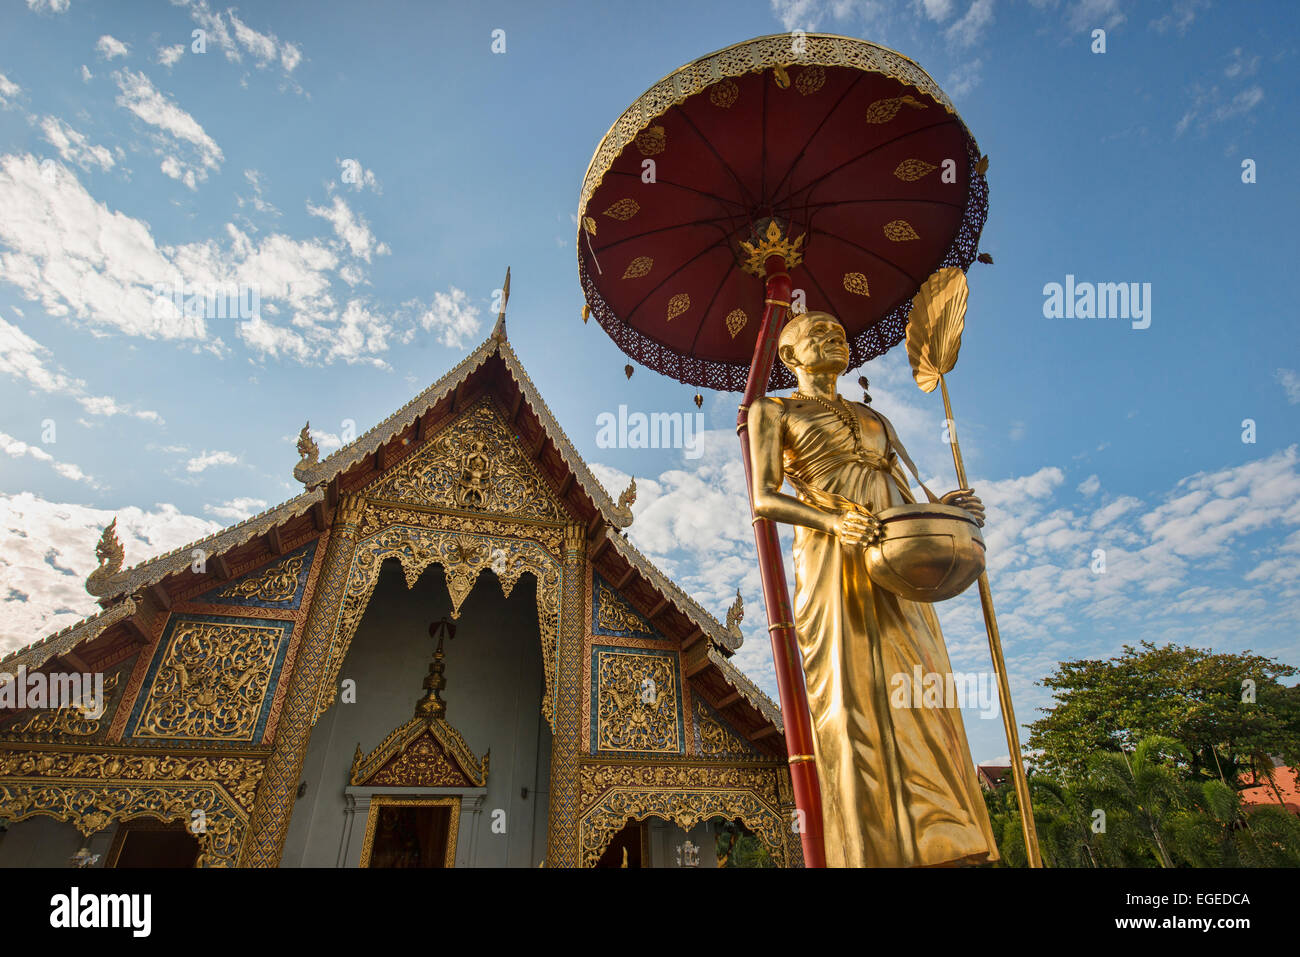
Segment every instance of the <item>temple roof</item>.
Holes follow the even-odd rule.
[[[370,430],[319,462],[306,458],[293,471],[307,488],[294,498],[218,532],[128,568],[94,575],[87,586],[106,610],[0,659],[9,671],[21,665],[34,669],[89,642],[115,643],[112,637],[125,628],[138,643],[143,637],[135,618],[169,609],[175,590],[182,599],[265,563],[285,548],[323,530],[340,494],[364,488],[421,444],[435,426],[464,408],[482,391],[491,391],[504,401],[523,442],[549,477],[568,510],[587,527],[589,557],[601,559],[601,574],[634,594],[640,611],[666,635],[676,635],[686,647],[707,638],[696,658],[698,668],[711,669],[752,709],[754,719],[780,725],[779,708],[726,660],[742,643],[739,628],[726,628],[629,542],[622,531],[632,522],[630,507],[616,504],[586,464],[552,414],[507,341],[503,317],[499,317],[492,335],[438,381]],[[205,576],[190,572],[195,551],[203,552],[212,571]]]

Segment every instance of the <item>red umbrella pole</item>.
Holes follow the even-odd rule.
[[[820,793],[813,751],[810,714],[793,622],[793,615],[775,523],[766,518],[752,518],[788,753],[804,860],[806,867],[825,867],[825,857]],[[776,355],[782,324],[790,304],[791,282],[783,256],[771,256],[765,260],[766,296],[764,313],[737,422],[752,517],[754,506],[747,413],[752,403],[764,395]]]

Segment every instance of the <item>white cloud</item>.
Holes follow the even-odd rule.
[[[207,178],[209,171],[218,170],[224,159],[224,153],[192,116],[156,89],[145,74],[128,70],[120,70],[113,73],[121,93],[116,99],[118,105],[129,110],[144,122],[158,130],[159,155],[165,156],[161,168],[165,174],[183,182],[192,189]],[[187,145],[194,158],[184,160],[174,151]]]
[[[94,487],[98,487],[93,478],[85,473],[76,465],[57,461],[51,454],[37,446],[30,445],[0,431],[0,451],[12,458],[30,457],[38,461],[50,464],[56,473],[65,478],[86,483]]]
[[[31,643],[100,610],[83,586],[86,576],[96,567],[95,548],[103,528],[116,517],[118,535],[124,546],[127,566],[217,532],[219,523],[181,513],[171,504],[158,504],[151,511],[132,506],[113,511],[75,504],[51,502],[29,493],[13,495],[0,494],[0,651],[5,653]]]
[[[249,497],[240,497],[229,501],[222,505],[204,505],[204,511],[232,524],[240,522],[266,509],[269,505],[266,501]]]
[[[303,57],[300,48],[295,44],[286,42],[281,45],[281,62],[283,69],[290,74],[300,63]]]
[[[202,472],[214,466],[235,465],[239,463],[238,457],[228,451],[219,451],[209,452],[205,450],[200,455],[190,458],[186,464],[186,471],[193,474]]]
[[[1092,474],[1077,486],[1077,491],[1086,496],[1091,496],[1097,493],[1101,487],[1100,479],[1096,474]]]
[[[258,69],[263,69],[278,60],[286,78],[296,69],[304,57],[298,44],[280,40],[274,33],[262,33],[238,17],[233,9],[228,9],[225,17],[210,8],[207,0],[172,0],[175,4],[188,7],[192,17],[206,33],[206,42],[223,50],[227,60],[243,63],[242,51],[251,55]],[[228,19],[234,35],[227,28],[225,19]],[[290,86],[301,93],[294,83],[290,80]]]
[[[157,53],[156,61],[169,69],[177,63],[185,55],[187,47],[182,43],[158,48]]]
[[[13,106],[13,99],[21,93],[21,87],[3,74],[0,74],[0,109],[7,109]]]
[[[70,0],[27,0],[27,4],[30,10],[40,13],[62,13],[68,10]]]
[[[435,333],[439,342],[448,347],[463,348],[471,337],[477,334],[480,328],[478,308],[470,303],[466,292],[452,285],[447,292],[435,292],[432,303],[419,317],[419,323],[426,331]]]
[[[1280,368],[1275,372],[1275,378],[1282,386],[1286,394],[1287,399],[1290,404],[1300,404],[1300,377],[1295,370]]]
[[[1165,15],[1150,22],[1150,26],[1158,32],[1163,33],[1172,30],[1181,36],[1185,34],[1193,22],[1199,9],[1208,9],[1210,5],[1210,0],[1173,0],[1169,10]]]
[[[1121,9],[1120,0],[1076,0],[1068,8],[1068,21],[1070,28],[1076,31],[1090,31],[1097,28],[1112,29],[1125,22],[1126,16]]]
[[[80,68],[80,72],[83,82],[88,82],[92,79],[94,75],[84,63]]]
[[[96,44],[95,50],[108,61],[118,57],[125,57],[129,55],[129,48],[126,44],[110,35],[106,34],[100,37]]]
[[[917,0],[918,5],[926,17],[933,21],[941,22],[953,14],[953,0]]]
[[[373,255],[384,255],[390,252],[388,245],[377,241],[365,220],[353,212],[341,196],[334,196],[332,205],[327,207],[314,205],[308,202],[307,209],[311,215],[321,217],[331,224],[336,234],[352,255],[369,263]]]
[[[248,26],[236,16],[233,9],[226,12],[233,27],[236,41],[257,60],[260,67],[276,59],[277,45],[273,36],[262,34]]]
[[[966,13],[948,28],[945,35],[948,40],[964,47],[973,45],[979,41],[984,30],[993,21],[993,0],[973,0]]]
[[[81,405],[89,414],[102,416],[129,415],[160,425],[164,423],[162,417],[155,411],[134,411],[108,396],[95,396],[87,393],[84,381],[71,378],[61,372],[51,371],[45,364],[50,351],[9,323],[0,318],[0,372],[26,382],[40,392],[67,396]]]
[[[966,96],[979,85],[981,78],[982,58],[976,58],[960,63],[949,75],[945,83],[944,88],[952,98],[959,98]]]
[[[103,170],[111,169],[115,162],[112,153],[105,147],[91,144],[84,135],[69,126],[57,117],[47,116],[41,120],[41,128],[47,141],[54,146],[64,160],[74,163],[84,170],[89,170],[94,165]]]

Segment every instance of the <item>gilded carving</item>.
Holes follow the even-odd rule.
[[[490,399],[485,397],[437,434],[417,452],[367,488],[367,497],[415,505],[469,509],[562,522],[566,517],[549,486],[519,448],[511,431],[507,429]]]
[[[727,726],[719,720],[697,699],[695,705],[695,722],[700,738],[700,753],[707,756],[730,755],[753,755],[753,749]]]
[[[846,290],[857,295],[869,296],[869,286],[868,281],[865,275],[859,272],[850,272],[843,275],[843,285]]]
[[[781,803],[774,771],[781,774],[785,770],[778,766],[747,766],[703,764],[648,764],[644,765],[587,763],[581,766],[581,796],[584,809],[591,807],[602,794],[616,787],[632,787],[640,789],[689,790],[715,789],[724,790],[750,790],[764,802],[777,806]]]
[[[271,565],[259,573],[247,576],[216,592],[219,598],[252,600],[264,602],[289,602],[295,597],[304,565],[305,553],[298,553]]]
[[[30,736],[43,738],[53,735],[67,735],[73,737],[89,737],[95,735],[107,720],[111,720],[112,714],[108,707],[108,702],[115,694],[121,681],[121,672],[105,676],[101,701],[91,701],[90,706],[78,705],[55,708],[36,708],[19,717],[12,723],[0,728],[0,736]],[[92,717],[91,712],[97,708],[100,712],[99,717]]]
[[[596,749],[600,751],[678,753],[682,751],[681,728],[675,658],[669,655],[629,652],[597,648],[593,652],[596,689]]]
[[[775,809],[761,801],[751,791],[709,790],[650,790],[631,788],[616,788],[605,795],[583,815],[580,826],[581,864],[589,868],[597,862],[611,839],[629,820],[642,821],[653,816],[673,821],[688,830],[700,822],[716,818],[731,820],[738,819],[766,843],[775,859],[783,864],[786,859],[785,820]]]
[[[193,823],[196,811],[202,811],[203,828],[195,834],[201,846],[199,866],[233,866],[263,767],[262,760],[238,758],[189,758],[160,755],[99,754],[31,751],[0,754],[0,815],[13,822],[42,814],[71,823],[87,837],[117,821],[140,817]]]
[[[257,737],[259,721],[280,663],[292,623],[237,619],[173,619],[169,638],[156,662],[152,683],[136,710],[131,735],[137,738],[174,739],[178,738],[252,742]]]
[[[627,632],[646,635],[654,635],[653,630],[631,608],[624,599],[602,582],[597,589],[597,623],[600,628],[615,632]]]
[[[490,755],[478,760],[458,730],[441,718],[417,716],[396,729],[370,754],[363,756],[358,748],[350,775],[350,783],[355,786],[371,785],[486,786]]]

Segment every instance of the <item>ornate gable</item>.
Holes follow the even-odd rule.
[[[485,396],[467,409],[416,452],[366,489],[368,498],[409,504],[514,515],[557,522],[569,520],[554,491],[526,456],[490,398]]]
[[[442,718],[418,715],[396,729],[371,754],[363,756],[359,744],[351,771],[350,784],[359,786],[482,787],[486,785],[490,754],[484,756],[481,762],[476,758],[459,732]]]

